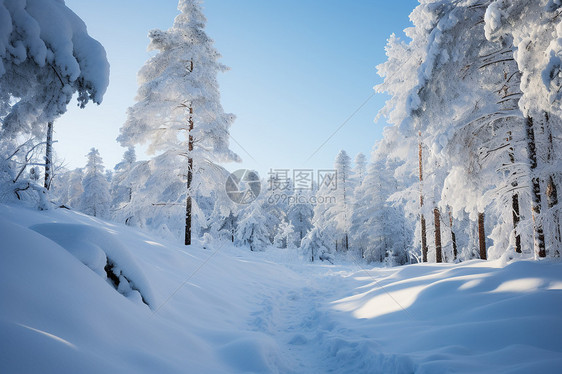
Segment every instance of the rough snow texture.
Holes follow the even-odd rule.
[[[92,226],[72,224],[52,223],[46,223],[29,227],[34,231],[50,239],[68,251],[89,268],[105,280],[109,265],[113,265],[111,269],[117,278],[123,277],[119,283],[119,292],[134,300],[139,301],[143,299],[148,303],[154,305],[153,294],[148,281],[129,251],[116,237],[117,232]]]
[[[0,300],[0,371],[34,373],[58,372],[183,373],[412,373],[476,372],[481,373],[557,373],[562,363],[562,325],[559,311],[562,307],[562,263],[520,261],[506,265],[497,261],[473,261],[458,265],[411,265],[398,268],[361,268],[355,265],[311,265],[294,256],[294,251],[282,250],[254,253],[215,243],[205,249],[195,245],[188,250],[123,226],[111,224],[62,209],[39,212],[1,204],[0,225]],[[153,310],[118,293],[109,284],[72,254],[78,243],[99,248],[118,263],[144,293],[150,290]]]

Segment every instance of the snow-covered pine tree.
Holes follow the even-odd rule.
[[[155,191],[152,185],[147,183],[152,175],[151,165],[156,161],[154,159],[150,161],[136,161],[130,165],[124,159],[119,165],[128,171],[116,175],[116,182],[113,186],[115,193],[111,195],[113,199],[111,211],[113,221],[136,227],[158,229],[153,225],[148,225],[148,218],[153,217],[157,211],[153,203],[156,199],[160,199],[160,195],[157,197],[154,196]],[[129,152],[128,156],[132,156]]]
[[[242,211],[241,216],[238,222],[236,233],[235,243],[240,246],[245,246],[249,247],[251,251],[262,251],[266,249],[266,247],[272,244],[270,239],[272,227],[269,224],[270,215],[268,213],[264,208],[263,200],[258,199],[253,202]]]
[[[264,204],[263,208],[267,213],[269,217],[268,225],[270,232],[269,238],[272,243],[278,235],[283,236],[281,225],[288,220],[287,213],[290,209],[289,199],[293,196],[293,181],[289,178],[280,174],[280,173],[275,172],[270,174],[266,182],[261,185],[269,187],[263,193],[262,191]]]
[[[352,247],[357,249],[361,257],[365,259],[369,262],[383,262],[386,252],[386,248],[384,245],[384,239],[381,244],[377,235],[381,233],[376,227],[384,225],[384,218],[380,212],[386,199],[383,195],[382,187],[378,180],[380,164],[370,163],[367,168],[367,172],[362,185],[356,189],[354,202],[351,220],[352,224],[351,236],[352,240]]]
[[[61,169],[58,174],[56,179],[53,180],[52,186],[50,192],[50,196],[53,202],[54,202],[60,206],[65,205],[68,207],[69,193],[70,188],[69,183],[69,178],[72,171],[64,169]]]
[[[110,193],[112,198],[111,209],[113,217],[119,216],[119,210],[123,210],[126,205],[131,203],[133,195],[133,191],[135,187],[135,183],[129,178],[131,170],[132,170],[136,163],[136,153],[134,147],[130,147],[124,152],[122,161],[117,164],[114,168],[114,173],[111,182]],[[120,221],[118,218],[116,221]]]
[[[216,232],[214,237],[221,239],[227,240],[233,243],[235,242],[235,237],[237,230],[238,221],[238,217],[235,213],[233,209],[228,209],[228,214],[219,216],[219,219],[215,220],[219,223],[215,226],[216,228]]]
[[[312,223],[311,223],[314,213],[312,205],[304,200],[309,196],[303,192],[295,191],[293,196],[297,204],[291,204],[287,213],[287,218],[294,230],[292,246],[300,247],[302,240],[312,228]]]
[[[461,79],[451,79],[452,74],[462,75],[465,68],[471,65],[470,54],[474,48],[464,40],[472,37],[465,23],[475,24],[474,19],[464,14],[462,6],[451,2],[436,1],[420,4],[412,14],[412,19],[418,31],[415,35],[422,40],[426,40],[425,53],[417,70],[418,76],[418,83],[410,92],[408,109],[414,121],[413,136],[418,135],[418,168],[420,187],[421,227],[422,248],[427,244],[430,250],[423,248],[423,260],[427,259],[427,252],[437,262],[442,262],[444,258],[442,231],[443,224],[440,204],[443,182],[450,168],[447,155],[443,151],[455,126],[455,121],[459,121],[459,114],[466,110],[466,102],[476,95],[464,86]],[[430,223],[433,217],[433,235],[423,234],[431,230],[425,225],[426,221]]]
[[[385,80],[374,89],[380,93],[386,93],[391,96],[377,115],[376,119],[383,117],[394,127],[385,128],[384,139],[389,139],[395,147],[388,149],[389,157],[399,158],[404,161],[400,171],[397,171],[404,189],[393,196],[398,201],[403,202],[407,215],[417,217],[413,248],[419,248],[421,261],[427,253],[427,247],[425,234],[426,229],[423,209],[419,208],[424,192],[420,187],[419,178],[419,139],[410,109],[411,105],[410,94],[419,83],[420,75],[411,72],[417,72],[427,53],[427,28],[433,21],[433,17],[427,17],[428,24],[423,27],[411,27],[404,30],[406,37],[410,39],[408,44],[392,33],[385,48],[387,57],[387,61],[377,66],[378,74]],[[414,16],[415,9],[410,17]]]
[[[277,229],[277,233],[274,238],[273,243],[275,247],[280,248],[292,248],[294,244],[293,235],[295,231],[293,226],[289,221],[285,219],[279,225]]]
[[[109,192],[109,184],[104,175],[104,168],[102,159],[97,149],[92,148],[86,157],[89,158],[85,168],[85,175],[82,181],[83,188],[83,192],[80,198],[80,210],[85,213],[100,218],[108,218],[111,199]]]
[[[525,168],[525,156],[521,149],[524,130],[516,102],[520,95],[516,88],[519,77],[507,50],[503,49],[501,44],[488,42],[485,37],[483,28],[484,12],[491,1],[452,2],[438,0],[421,3],[411,15],[415,27],[406,31],[412,40],[407,46],[391,40],[387,52],[390,61],[382,65],[385,81],[379,88],[391,93],[392,98],[382,113],[394,122],[414,150],[413,139],[420,134],[420,149],[423,157],[412,157],[411,152],[405,152],[401,157],[420,173],[422,210],[421,218],[435,217],[435,235],[428,235],[427,240],[437,260],[440,239],[445,238],[442,247],[443,259],[454,258],[452,235],[442,235],[444,227],[450,226],[449,208],[460,221],[464,218],[464,211],[468,211],[473,222],[479,222],[481,253],[485,258],[487,247],[484,231],[493,233],[495,250],[492,257],[500,256],[508,246],[501,238],[512,237],[514,247],[524,225],[512,219],[512,210],[518,205],[524,204]],[[410,64],[414,59],[417,76],[407,80],[390,69]],[[472,230],[468,224],[464,235],[471,236]],[[483,216],[488,217],[485,231],[483,223]],[[420,161],[419,167],[413,165],[416,159]],[[467,252],[472,253],[472,248],[466,247]]]
[[[396,193],[399,187],[393,173],[403,161],[388,158],[388,142],[384,140],[377,144],[373,151],[373,161],[368,164],[365,179],[355,192],[352,219],[353,234],[352,239],[353,247],[359,250],[362,258],[369,262],[385,262],[391,265],[401,265],[409,262],[409,248],[412,238],[403,209],[398,203],[390,201],[389,198]]]
[[[70,207],[73,207],[77,209],[80,207],[80,200],[82,195],[84,191],[82,182],[84,177],[84,170],[81,168],[77,168],[77,169],[70,171],[67,178],[68,184],[67,186],[68,188],[66,204]]]
[[[106,169],[104,174],[107,182],[111,185],[113,178],[113,171],[110,169]]]
[[[366,156],[362,153],[358,153],[355,158],[354,162],[354,166],[352,170],[352,174],[353,188],[358,188],[362,183],[365,178],[367,170],[367,160]]]
[[[547,0],[527,1],[516,0],[512,1],[492,1],[486,10],[485,21],[486,36],[489,40],[500,43],[511,52],[510,57],[514,58],[521,76],[520,83],[521,97],[518,103],[520,110],[526,118],[527,149],[531,171],[531,188],[534,237],[534,250],[537,257],[545,257],[547,253],[553,256],[559,256],[561,248],[560,221],[560,206],[558,202],[558,187],[562,181],[558,162],[561,149],[555,140],[562,132],[561,88],[562,84],[562,47],[559,41],[562,36],[560,17],[562,3],[557,0]]]
[[[442,33],[430,45],[437,55],[422,64],[430,78],[420,90],[424,110],[420,118],[427,118],[425,142],[428,146],[428,160],[435,159],[445,172],[440,174],[435,186],[440,186],[439,207],[448,217],[450,208],[457,218],[463,217],[465,212],[469,212],[471,220],[478,225],[478,250],[481,258],[498,258],[510,247],[520,246],[520,235],[519,214],[515,220],[512,213],[518,206],[520,199],[527,195],[526,190],[528,170],[525,165],[523,120],[516,104],[520,96],[519,85],[520,76],[508,50],[501,44],[487,41],[482,27],[484,16],[488,2],[469,2],[456,4],[445,13],[441,14],[437,29]],[[493,247],[486,244],[490,233],[493,240]],[[451,226],[446,219],[441,221],[441,227]],[[449,245],[448,257],[453,258],[453,249]]]
[[[213,46],[213,42],[204,31],[206,19],[197,0],[180,0],[178,6],[181,14],[177,16],[172,27],[166,31],[154,30],[149,32],[150,43],[148,49],[159,51],[141,69],[138,76],[140,85],[136,99],[137,103],[128,110],[128,116],[118,139],[125,146],[148,143],[150,152],[160,153],[158,165],[167,170],[159,173],[165,178],[168,186],[182,184],[186,185],[185,205],[185,245],[191,244],[192,215],[198,208],[193,206],[193,198],[196,194],[194,186],[201,186],[213,176],[212,170],[215,162],[238,161],[238,156],[228,149],[229,128],[234,119],[233,115],[222,111],[216,75],[228,69],[218,62],[220,55]],[[175,169],[179,166],[180,171],[179,176]]]
[[[367,175],[367,168],[368,166],[366,157],[362,152],[356,155],[351,178],[353,191],[350,203],[350,232],[349,234],[351,243],[349,247],[359,250],[362,258],[362,251],[364,243],[362,242],[356,233],[360,228],[360,224],[356,221],[357,217],[355,212],[356,208],[357,199],[359,199],[359,191]],[[355,242],[356,238],[358,242]]]
[[[351,159],[343,149],[336,158],[336,161],[334,165],[336,171],[337,183],[336,204],[337,208],[333,216],[337,221],[337,227],[342,232],[341,249],[347,251],[349,248],[349,236],[351,213],[351,203],[353,188],[352,189],[351,163]]]
[[[303,239],[300,246],[300,249],[304,256],[312,262],[318,260],[333,263],[334,259],[333,253],[328,247],[332,245],[333,237],[325,234],[332,231],[326,231],[319,223],[312,228]],[[327,241],[331,243],[327,245]]]
[[[318,178],[324,178],[324,180],[318,180],[319,187],[313,200],[315,201],[314,206],[311,231],[306,239],[307,245],[311,245],[312,235],[322,237],[322,244],[329,252],[338,251],[348,251],[350,243],[349,240],[351,216],[352,187],[350,159],[346,152],[342,149],[336,157],[333,170],[329,171],[324,175]]]
[[[351,198],[352,188],[350,158],[344,150],[341,150],[336,157],[333,170],[328,172],[323,176],[324,180],[318,180],[319,187],[316,192],[312,223],[313,227],[317,229],[315,235],[321,235],[325,247],[330,251],[347,251],[349,247],[349,235],[351,215]]]

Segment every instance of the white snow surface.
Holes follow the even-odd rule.
[[[216,242],[187,248],[132,229],[63,209],[36,211],[9,205],[0,206],[0,372],[5,373],[446,373],[558,373],[562,364],[562,263],[518,261],[506,265],[498,261],[471,261],[460,264],[425,264],[391,268],[366,268],[350,262],[338,265],[305,262],[291,250],[272,249],[257,253]],[[137,299],[125,297],[110,285],[100,268],[104,255],[111,259],[148,302],[149,307]]]

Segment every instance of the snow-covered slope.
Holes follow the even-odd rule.
[[[562,263],[517,262],[504,266],[498,262],[474,261],[460,265],[417,265],[388,269],[363,269],[356,265],[308,265],[286,251],[274,250],[254,254],[222,244],[184,248],[134,230],[61,209],[41,212],[0,204],[0,372],[7,373],[375,373],[505,372],[516,373],[557,373],[562,365]]]

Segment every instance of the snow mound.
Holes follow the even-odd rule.
[[[143,302],[148,305],[154,305],[153,293],[148,280],[129,251],[116,237],[117,232],[112,230],[77,224],[48,223],[31,226],[30,229],[50,239],[65,249],[100,276],[107,279],[117,290],[129,299]]]
[[[219,349],[218,351],[223,361],[232,367],[236,372],[245,373],[271,373],[273,368],[277,372],[285,372],[278,369],[282,366],[281,354],[279,351],[279,347],[271,337],[265,337],[259,333],[254,336],[246,336],[228,343]]]
[[[484,261],[476,260],[457,265],[418,264],[394,269],[371,269],[352,274],[359,283],[354,295],[342,298],[332,303],[347,327],[373,337],[381,337],[380,351],[415,357],[416,373],[464,372],[495,373],[526,373],[530,372],[555,373],[562,364],[562,325],[560,317],[552,312],[562,309],[562,293],[560,289],[561,264],[530,261],[519,261],[503,266],[500,261]]]

